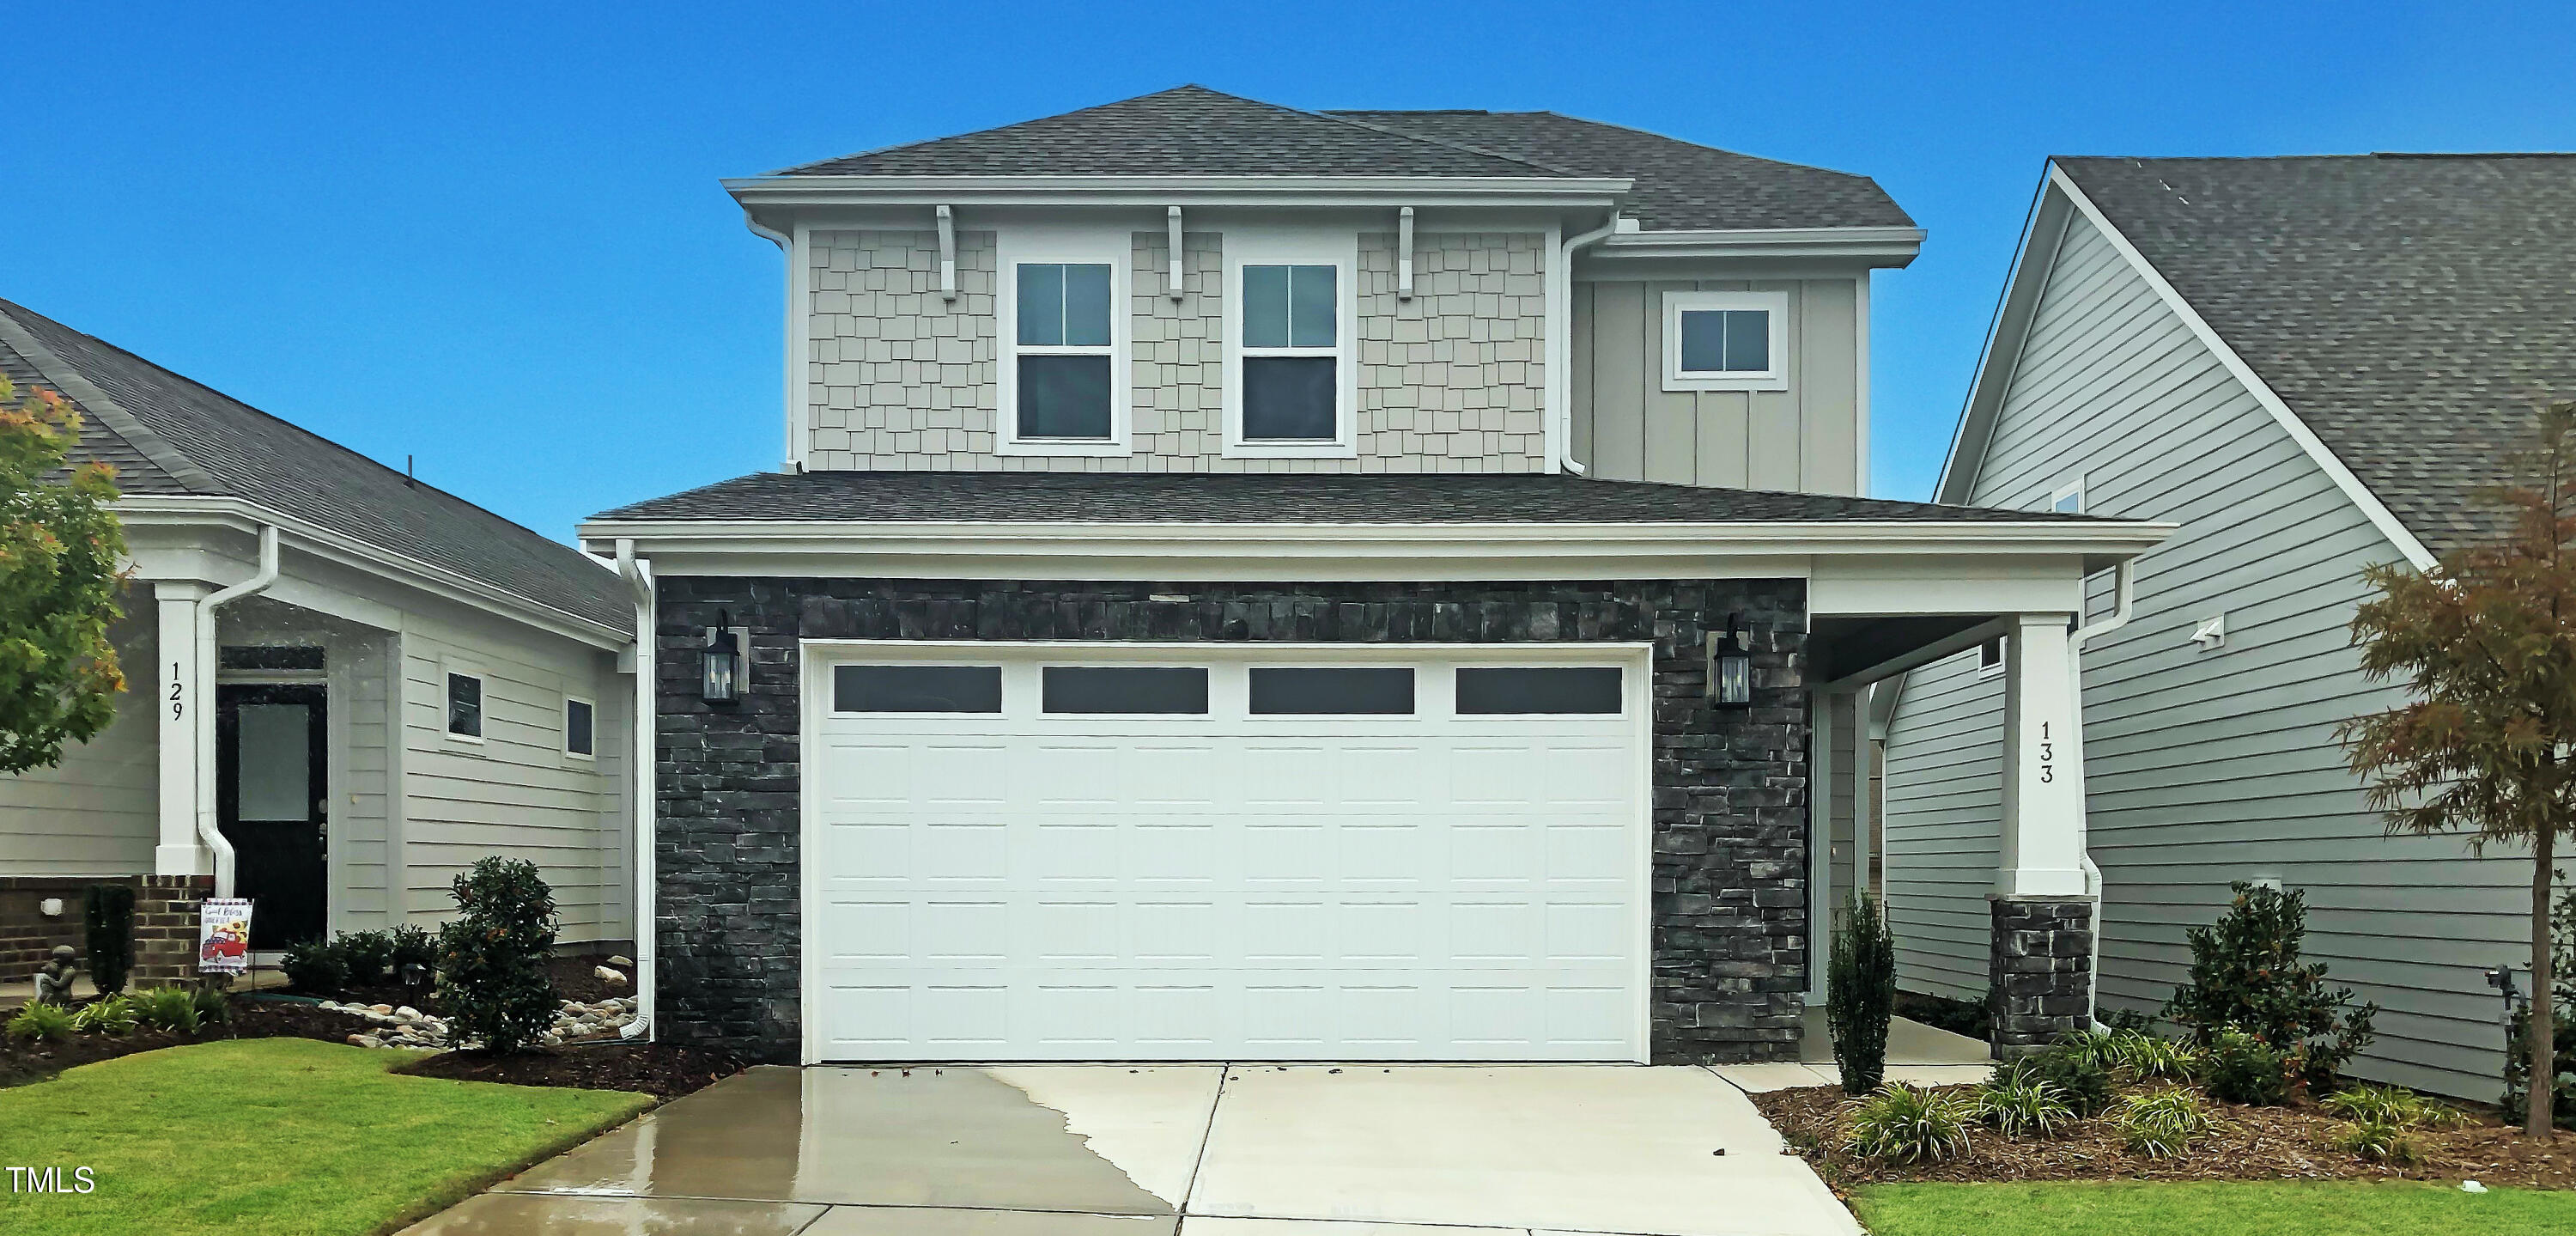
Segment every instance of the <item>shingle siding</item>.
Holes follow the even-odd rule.
[[[2090,851],[2104,872],[2102,995],[2104,1008],[2152,1010],[2188,964],[2183,932],[2222,913],[2230,880],[2272,875],[2306,892],[2311,909],[2308,954],[2385,1009],[2361,1074],[2475,1098],[2492,1097],[2502,1041],[2481,969],[2527,953],[2524,859],[2470,857],[2457,838],[2386,837],[2335,741],[2336,723],[2397,699],[2363,680],[2347,633],[2365,564],[2395,560],[2399,553],[2094,229],[2078,222],[2053,269],[1969,501],[2036,509],[2080,473],[2092,513],[2180,521],[2180,532],[2138,561],[2137,606],[2130,624],[2086,646],[2083,677]],[[2001,678],[1978,676],[1972,653],[1911,674],[1889,729],[1886,781],[1887,882],[1904,986],[1971,999],[1985,992],[2000,769]],[[2188,638],[2200,621],[2225,613],[2226,647],[2203,653]]]

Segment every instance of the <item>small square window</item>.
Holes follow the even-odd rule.
[[[1663,389],[1669,391],[1788,390],[1787,326],[1789,311],[1789,295],[1779,292],[1675,291],[1663,295]]]
[[[483,733],[483,682],[479,676],[452,672],[447,675],[447,714],[446,731],[449,735],[461,738],[480,739]]]
[[[564,708],[564,750],[567,755],[578,757],[591,757],[595,755],[595,707],[590,701],[567,697]]]
[[[1209,711],[1208,672],[1204,667],[1073,667],[1051,666],[1041,669],[1042,711],[1052,714],[1117,715],[1121,714],[1204,715]]]
[[[1615,666],[1597,667],[1460,668],[1457,672],[1457,712],[1469,715],[1617,714],[1622,708],[1622,670]]]
[[[1981,675],[2001,672],[2004,665],[2004,645],[2005,637],[1997,637],[1980,645],[1978,649],[1978,670]]]
[[[1408,667],[1255,667],[1249,671],[1249,712],[1254,715],[1409,715],[1415,711],[1415,671]]]
[[[1767,310],[1684,310],[1681,314],[1681,368],[1685,374],[1725,374],[1766,373],[1770,370],[1769,343],[1769,315]]]
[[[901,665],[842,665],[834,668],[834,711],[862,713],[997,713],[1001,711],[1001,669],[995,666]]]

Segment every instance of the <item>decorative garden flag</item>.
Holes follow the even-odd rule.
[[[208,899],[201,904],[199,959],[198,967],[201,973],[243,973],[248,967],[250,925],[254,903],[246,899]]]

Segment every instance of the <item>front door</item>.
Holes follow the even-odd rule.
[[[218,816],[220,830],[235,850],[236,895],[255,901],[251,947],[264,952],[324,935],[326,905],[326,691],[319,685],[232,685],[218,688]]]

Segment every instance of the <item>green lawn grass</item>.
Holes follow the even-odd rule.
[[[0,1090],[0,1166],[90,1168],[96,1187],[87,1195],[15,1193],[0,1173],[0,1231],[41,1231],[57,1236],[132,1236],[191,1233],[363,1236],[441,1209],[508,1171],[569,1146],[652,1105],[649,1096],[635,1093],[525,1087],[391,1075],[418,1053],[358,1048],[295,1038],[211,1042],[143,1053],[71,1069],[52,1081]]]
[[[2012,1184],[1876,1184],[1856,1190],[1856,1214],[1875,1236],[2061,1236],[2068,1232],[2103,1232],[2132,1236],[2436,1236],[2451,1233],[2498,1236],[2576,1231],[2576,1192],[2499,1189],[2480,1195],[2462,1193],[2455,1184],[2340,1182],[2292,1183],[2085,1182]]]

